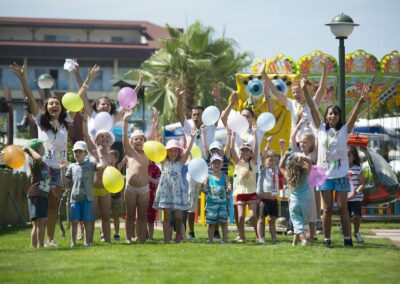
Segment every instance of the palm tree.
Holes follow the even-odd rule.
[[[142,64],[142,68],[146,73],[145,80],[152,85],[146,89],[146,103],[157,107],[163,115],[164,121],[170,121],[175,120],[174,109],[176,101],[175,88],[176,82],[180,81],[187,90],[189,95],[185,96],[183,101],[185,114],[189,117],[192,106],[197,105],[207,106],[213,104],[211,94],[210,96],[211,85],[218,82],[222,84],[222,98],[226,98],[231,88],[235,83],[234,74],[249,65],[250,61],[248,52],[239,53],[234,50],[237,46],[235,41],[224,37],[217,39],[213,38],[214,30],[210,27],[204,27],[198,22],[196,22],[183,33],[177,29],[167,26],[170,35],[169,39],[161,40],[162,47],[157,51],[147,60]]]

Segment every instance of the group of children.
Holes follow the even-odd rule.
[[[277,159],[278,154],[270,150],[269,145],[274,136],[268,137],[265,149],[260,153],[260,142],[264,134],[254,123],[255,116],[251,108],[245,109],[240,113],[248,120],[250,126],[245,135],[237,135],[227,127],[227,117],[237,102],[237,93],[233,92],[228,106],[222,111],[221,119],[227,130],[227,139],[225,149],[219,141],[214,140],[215,125],[203,126],[201,116],[204,109],[201,105],[192,109],[191,120],[183,116],[182,97],[188,94],[183,86],[177,82],[177,116],[184,129],[183,140],[169,140],[165,146],[167,153],[166,159],[158,165],[150,161],[143,151],[145,140],[158,140],[158,111],[153,108],[153,118],[148,136],[140,130],[134,129],[128,134],[130,111],[121,109],[117,112],[113,102],[108,97],[103,97],[90,104],[86,92],[90,83],[101,70],[97,65],[92,68],[83,83],[77,68],[75,72],[80,89],[78,94],[83,98],[85,111],[83,122],[84,141],[76,141],[73,148],[75,162],[67,165],[65,158],[59,160],[65,186],[71,187],[70,209],[72,226],[71,235],[71,248],[76,246],[78,222],[83,222],[86,246],[93,244],[95,212],[99,212],[102,221],[101,232],[103,241],[110,242],[110,207],[121,199],[121,194],[113,197],[104,187],[102,177],[104,168],[109,165],[118,167],[119,153],[110,149],[115,137],[111,131],[96,127],[93,122],[98,114],[104,111],[110,114],[116,123],[123,115],[123,145],[127,167],[124,194],[126,243],[130,244],[137,240],[142,243],[153,236],[156,209],[163,210],[163,228],[165,244],[172,241],[173,227],[176,232],[175,242],[180,243],[186,238],[186,219],[188,219],[189,238],[194,238],[193,218],[200,191],[206,194],[206,205],[205,212],[209,242],[213,242],[219,224],[222,230],[222,242],[228,242],[228,199],[232,191],[236,226],[238,230],[237,243],[245,243],[245,220],[246,204],[249,209],[249,224],[253,226],[258,244],[265,244],[265,220],[267,216],[272,243],[277,243],[275,224],[278,213],[278,196],[281,189],[280,176],[284,176],[290,195],[289,211],[294,230],[293,245],[306,244],[316,239],[315,223],[320,219],[320,201],[322,196],[323,212],[324,245],[331,246],[330,236],[333,201],[333,191],[336,191],[339,212],[341,217],[345,246],[352,246],[349,211],[354,214],[355,234],[358,242],[363,242],[359,231],[362,195],[364,182],[356,148],[347,148],[347,141],[361,105],[369,90],[366,86],[360,95],[360,99],[350,115],[347,123],[341,121],[339,106],[329,106],[322,120],[315,106],[321,99],[320,91],[311,98],[305,78],[292,85],[293,101],[280,93],[265,74],[265,60],[261,67],[265,87],[292,113],[291,151],[285,151],[285,140],[280,141],[281,149],[279,165]],[[28,201],[33,228],[32,233],[32,247],[43,246],[47,212],[47,195],[52,194],[49,171],[43,156],[48,144],[37,139],[29,141],[26,151],[32,158],[32,185],[28,192]],[[199,147],[203,157],[209,164],[209,173],[204,183],[199,183],[187,174],[187,163],[190,158],[193,145]],[[324,168],[328,178],[317,190],[308,184],[308,174],[315,163]],[[215,85],[212,91],[217,107],[219,103],[219,86]],[[235,168],[233,179],[228,176],[228,166],[231,161]],[[269,95],[265,95],[270,112],[274,108]],[[310,223],[310,236],[305,235],[305,225]],[[44,113],[52,112],[51,107],[45,104]],[[118,209],[113,223],[119,223]],[[114,239],[119,239],[119,231],[117,227]],[[142,86],[140,78],[136,91]],[[170,225],[174,218],[174,227]],[[326,65],[324,58],[321,64]]]

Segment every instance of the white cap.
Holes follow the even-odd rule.
[[[94,139],[95,142],[97,138],[97,137],[102,134],[109,134],[111,138],[112,143],[111,143],[112,145],[115,141],[115,136],[111,131],[104,129],[99,129],[96,133]]]
[[[75,142],[75,143],[73,147],[73,151],[78,150],[88,151],[87,150],[88,148],[86,142],[82,141],[79,141]]]
[[[214,149],[223,150],[223,145],[218,141],[214,141],[210,144],[209,149],[210,150]]]
[[[130,138],[136,137],[139,136],[144,136],[145,138],[145,135],[143,131],[138,129],[135,130],[131,133]]]

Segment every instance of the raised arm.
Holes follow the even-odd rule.
[[[227,137],[226,144],[225,148],[224,153],[227,159],[229,160],[231,155],[231,151],[230,148],[231,150],[232,136],[232,131],[228,128],[226,128],[227,132]]]
[[[238,163],[239,159],[239,157],[235,148],[235,133],[233,132],[232,134],[230,148],[231,157],[235,165]]]
[[[351,133],[355,123],[357,119],[357,117],[361,109],[362,104],[365,102],[365,97],[369,94],[370,90],[370,86],[368,85],[364,85],[362,90],[361,93],[360,97],[352,111],[347,122],[347,125],[348,133]]]
[[[9,66],[9,67],[11,71],[20,81],[22,85],[23,89],[25,95],[28,99],[32,115],[35,116],[39,113],[39,108],[31,89],[29,86],[25,76],[25,71],[24,66],[20,66],[18,65],[14,62],[13,64]]]
[[[281,158],[279,164],[279,168],[281,172],[285,177],[286,175],[286,161],[289,156],[290,156],[290,152],[288,151],[287,150]]]
[[[101,71],[101,70],[100,66],[96,65],[94,65],[89,72],[87,77],[86,79],[80,88],[78,94],[82,99],[83,101],[84,107],[86,114],[90,117],[94,111],[91,105],[87,95],[87,90],[89,87],[89,85],[92,81]]]
[[[96,147],[96,151],[99,158],[99,161],[96,166],[97,169],[104,168],[107,166],[107,163],[104,158],[102,151],[102,146],[98,145],[100,146]]]
[[[180,162],[181,165],[184,165],[186,162],[190,154],[191,149],[193,145],[194,139],[197,135],[198,129],[195,127],[192,128],[190,135],[190,139],[186,149],[185,149],[181,158],[179,162]]]
[[[290,139],[294,152],[300,152],[300,151],[297,145],[297,141],[296,138],[297,134],[301,128],[302,125],[308,122],[308,119],[304,117],[303,116],[297,124],[292,133],[290,137]]]
[[[153,116],[152,121],[149,132],[149,140],[159,141],[158,140],[157,134],[158,132],[159,114],[159,112],[153,105],[152,110]]]
[[[318,110],[316,108],[315,104],[310,95],[307,88],[306,84],[305,79],[303,79],[300,81],[300,85],[304,92],[305,97],[306,101],[309,106],[313,120],[317,129],[319,129],[321,122],[321,121]]]
[[[177,82],[176,84],[176,88],[175,88],[177,99],[176,110],[176,114],[178,119],[182,126],[184,126],[185,116],[183,109],[183,96],[184,96],[186,91],[180,82]]]
[[[261,167],[264,167],[265,162],[267,155],[270,150],[270,143],[272,139],[272,136],[268,136],[266,145],[265,146],[261,159]]]
[[[225,127],[227,127],[227,123],[228,117],[232,109],[238,102],[238,93],[235,91],[231,93],[230,100],[226,108],[222,111],[221,116],[221,118],[220,118]]]
[[[314,99],[314,100],[317,105],[321,102],[326,92],[327,87],[328,67],[329,61],[330,63],[328,56],[327,56],[324,54],[321,59],[321,63],[323,66],[323,70],[319,84],[319,86],[315,94]]]
[[[87,117],[86,115],[82,115],[82,124],[83,136],[84,140],[87,144],[88,148],[88,152],[90,156],[94,157],[98,162],[99,158],[98,154],[96,150],[96,147],[91,138],[89,135],[88,128]]]
[[[204,149],[205,158],[206,157],[210,156],[209,155],[209,144],[208,146],[206,137],[207,130],[207,126],[203,124],[203,126],[202,124],[200,128],[201,134],[201,138]]]
[[[34,161],[35,159],[35,162],[40,163],[38,164],[42,163],[42,158],[36,151],[31,148],[27,147],[25,147],[23,148],[24,152],[25,152],[30,156],[31,156]]]
[[[84,83],[81,75],[80,70],[78,65],[76,65],[74,70],[73,71],[76,78],[76,79],[78,86],[79,90],[82,87],[83,83]]]
[[[212,86],[211,94],[214,99],[214,103],[217,108],[222,112],[221,99],[220,95],[221,91],[222,84],[220,83],[213,83]],[[217,120],[216,124],[216,126],[218,122]]]
[[[253,151],[253,158],[255,163],[257,163],[259,153],[258,146],[258,140],[257,129],[258,129],[256,124],[254,124],[252,128],[254,140]]]
[[[279,141],[280,149],[280,157],[284,157],[283,156],[285,152],[285,147],[286,141],[284,139],[280,139]]]
[[[266,59],[263,59],[261,65],[261,72],[263,79],[265,85],[270,89],[272,93],[278,100],[282,102],[284,106],[287,106],[287,97],[280,92],[272,82],[269,78],[265,70],[266,66]]]
[[[131,109],[130,111],[126,112],[123,118],[123,128],[122,139],[124,151],[127,156],[132,156],[134,151],[134,150],[129,141],[128,132],[128,122],[129,118],[132,113]]]

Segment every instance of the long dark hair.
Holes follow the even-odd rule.
[[[355,146],[351,145],[349,145],[348,148],[348,152],[350,152],[352,154],[353,162],[354,165],[360,166],[361,163],[357,148]]]
[[[340,130],[344,123],[341,118],[341,114],[342,112],[341,108],[337,105],[329,105],[326,109],[324,116],[324,122],[326,126],[326,130],[328,130],[331,128],[328,123],[326,117],[329,110],[332,109],[335,114],[339,115],[339,120],[335,127],[336,130]]]
[[[42,113],[39,124],[40,128],[45,131],[51,130],[54,134],[55,133],[59,130],[53,128],[51,124],[50,125],[51,117],[47,108],[49,100],[54,99],[58,100],[61,108],[61,111],[58,118],[58,122],[66,128],[68,127],[68,123],[66,121],[67,114],[66,110],[63,106],[59,98],[55,96],[52,96],[45,100],[45,101],[42,107],[41,113]]]
[[[114,102],[108,97],[107,96],[103,96],[99,98],[94,101],[91,105],[94,111],[97,112],[98,112],[97,107],[99,103],[100,100],[103,99],[107,99],[109,102],[111,106],[110,115],[114,115],[116,112],[116,106]]]

